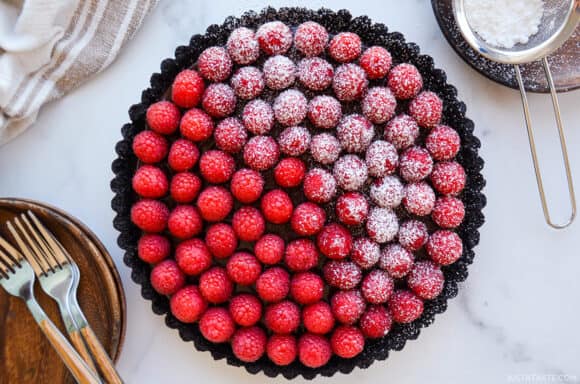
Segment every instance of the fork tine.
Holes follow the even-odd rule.
[[[14,272],[14,267],[18,265],[23,258],[22,254],[7,241],[4,238],[0,237],[0,267],[5,277],[8,278],[9,274],[10,273]]]
[[[36,228],[40,233],[47,244],[51,250],[50,254],[51,253],[61,265],[63,264],[70,263],[71,259],[68,254],[64,248],[61,244],[47,228],[43,225],[33,212],[29,210],[27,213],[30,218],[34,223]]]
[[[9,259],[9,256],[3,252],[3,251],[0,247],[0,278],[8,278],[8,274],[11,272],[9,268],[5,263],[5,259]]]
[[[54,252],[50,248],[49,244],[47,244],[47,240],[39,231],[28,219],[24,213],[20,217],[25,226],[29,233],[35,238],[36,242],[40,247],[42,251],[39,255],[39,258],[43,258],[50,268],[54,270],[56,268],[62,267],[62,265],[59,261],[57,257],[55,257]]]
[[[28,245],[23,239],[16,229],[14,227],[11,222],[7,222],[7,227],[17,243],[25,257],[31,265],[37,275],[40,275],[48,272],[50,268],[45,268],[45,264],[40,257],[40,261],[33,249],[32,239],[30,239],[27,233],[23,229],[18,219],[19,218],[14,218],[14,221],[28,241]]]

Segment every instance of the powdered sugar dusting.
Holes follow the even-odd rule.
[[[373,123],[380,124],[384,123],[393,117],[397,104],[395,97],[389,88],[385,87],[373,87],[368,90],[362,101],[361,105],[363,114]]]
[[[399,206],[404,195],[404,187],[398,177],[394,176],[387,176],[377,179],[371,184],[370,191],[370,196],[373,202],[377,205],[384,208],[395,208]]]
[[[302,59],[298,65],[298,77],[301,83],[306,87],[312,90],[320,91],[329,87],[332,83],[334,72],[332,65],[322,58],[316,57]]]
[[[293,89],[280,93],[276,98],[273,105],[274,115],[277,121],[281,124],[287,126],[292,126],[297,125],[303,121],[307,113],[307,99],[300,91]]]
[[[351,254],[351,259],[356,263],[363,269],[368,269],[374,266],[379,260],[381,253],[380,246],[375,242],[370,239],[365,237],[355,239],[353,243]]]
[[[257,60],[259,56],[259,44],[252,30],[244,27],[233,30],[229,37],[226,46],[229,54],[233,61],[242,65],[251,63]]]
[[[341,151],[341,147],[339,141],[332,135],[328,133],[322,133],[313,137],[310,144],[310,151],[312,156],[314,160],[322,164],[328,165],[334,163],[338,158]]]
[[[393,240],[397,234],[399,227],[398,217],[392,210],[385,208],[373,207],[370,212],[366,224],[367,233],[369,237],[378,243],[385,243]]]
[[[306,128],[299,126],[294,126],[285,129],[279,136],[278,140],[281,152],[290,156],[298,156],[306,152],[310,144],[311,136],[309,132]]]
[[[399,157],[395,146],[387,141],[379,140],[375,141],[368,147],[365,158],[369,174],[374,177],[382,177],[386,175],[394,173],[399,163]]]
[[[232,77],[230,82],[236,94],[239,98],[247,100],[255,98],[261,94],[264,89],[265,85],[263,74],[257,67],[247,66],[237,70]]]
[[[274,122],[274,113],[272,107],[266,102],[259,99],[255,99],[246,104],[243,111],[242,116],[243,123],[247,130],[257,135],[262,135],[270,131]]]
[[[344,150],[348,152],[364,152],[370,144],[374,136],[374,128],[370,121],[367,120],[363,115],[353,114],[344,117],[340,122],[337,128],[337,136]]]
[[[355,191],[360,189],[366,181],[368,174],[367,168],[364,162],[356,155],[346,155],[342,157],[334,164],[333,173],[339,186],[343,189],[349,191]]]
[[[313,98],[308,105],[308,118],[314,125],[320,128],[327,129],[334,128],[340,120],[342,116],[342,107],[339,101],[331,96],[320,95]]]
[[[264,63],[263,68],[264,76],[266,85],[271,89],[276,90],[281,90],[290,87],[295,82],[296,72],[296,67],[293,61],[286,56],[278,55],[270,58]]]

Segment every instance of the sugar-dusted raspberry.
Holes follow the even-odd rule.
[[[439,295],[443,289],[444,283],[444,276],[439,266],[430,261],[421,261],[416,263],[407,278],[407,283],[410,289],[419,297],[426,300],[433,299]]]
[[[176,202],[181,203],[188,203],[193,201],[198,195],[201,189],[202,183],[199,177],[192,173],[188,172],[182,172],[174,175],[171,180],[170,185],[170,192],[171,196]]]
[[[402,63],[391,69],[388,78],[388,85],[398,99],[410,99],[416,96],[420,91],[423,85],[422,77],[418,70],[414,65],[406,63]]]
[[[306,271],[314,267],[318,264],[319,255],[314,242],[308,239],[296,239],[287,244],[284,256],[284,261],[290,270],[297,272],[301,272]]]
[[[366,164],[357,156],[349,154],[343,156],[335,162],[333,169],[333,174],[339,187],[347,191],[355,191],[360,189],[365,183],[368,176],[368,172]]]
[[[329,333],[334,328],[335,320],[330,305],[323,301],[319,301],[305,307],[302,312],[303,324],[307,331],[316,334],[321,334],[321,335]]]
[[[322,228],[326,219],[326,215],[323,209],[314,203],[306,202],[297,206],[294,211],[291,220],[291,226],[293,231],[297,234],[303,236],[310,236],[319,232]]]
[[[408,274],[413,266],[414,260],[413,254],[408,250],[398,244],[394,243],[388,245],[382,250],[379,262],[379,267],[385,270],[394,278],[401,278]]]
[[[270,131],[274,122],[274,114],[271,105],[262,100],[257,99],[251,101],[245,105],[242,114],[242,120],[246,129],[251,132],[257,135],[262,135]]]
[[[232,255],[237,247],[238,240],[233,229],[230,225],[223,223],[218,223],[209,227],[206,232],[205,241],[208,248],[214,257],[218,259],[223,259]]]
[[[185,277],[183,273],[179,268],[177,264],[174,260],[165,260],[154,266],[151,272],[150,279],[153,289],[161,295],[172,295],[184,286],[185,282]]]
[[[199,169],[202,176],[205,180],[211,183],[218,184],[224,183],[230,180],[235,170],[235,162],[233,157],[225,152],[218,150],[210,150],[203,153],[201,156],[199,164]]]
[[[297,353],[297,345],[296,338],[291,335],[279,335],[275,334],[270,336],[267,343],[266,350],[268,358],[278,366],[286,366],[292,363],[296,359]]]
[[[433,190],[425,181],[416,183],[412,183],[405,186],[405,194],[402,201],[405,208],[409,213],[419,216],[424,216],[428,215],[432,212],[435,202],[435,194]]]
[[[446,195],[457,195],[464,189],[466,181],[466,174],[464,168],[458,163],[454,161],[442,162],[435,164],[431,177],[432,184],[439,193]]]
[[[180,124],[180,131],[183,137],[195,142],[199,142],[207,140],[212,134],[214,129],[214,125],[213,121],[209,115],[200,109],[192,108],[184,114]]]
[[[354,240],[352,248],[351,256],[351,260],[355,262],[360,268],[365,269],[369,269],[373,267],[379,260],[381,253],[380,246],[375,242],[370,239],[365,237],[361,237]]]
[[[453,128],[443,125],[436,125],[429,133],[426,139],[425,144],[428,151],[435,160],[440,161],[451,160],[456,156],[460,148],[461,140],[458,133]]]
[[[291,126],[282,131],[278,138],[279,147],[281,152],[289,156],[299,156],[306,152],[310,144],[311,136],[309,132],[306,128],[299,126]]]
[[[429,176],[433,169],[433,161],[427,150],[421,147],[416,146],[409,148],[403,152],[400,158],[400,173],[403,179],[409,182],[417,182],[422,180]]]
[[[305,58],[299,62],[297,72],[299,81],[307,88],[316,91],[321,91],[329,87],[332,83],[334,72],[332,65],[325,60],[319,57],[313,57],[309,58]]]
[[[360,329],[354,326],[340,326],[336,328],[331,336],[330,340],[332,348],[335,354],[343,358],[352,358],[363,351],[365,342],[363,334]]]
[[[276,189],[270,191],[263,196],[261,200],[261,209],[267,221],[276,224],[282,224],[288,222],[292,215],[293,209],[293,205],[292,201],[287,193],[280,189]]]
[[[288,334],[294,332],[300,324],[300,309],[294,302],[287,300],[268,305],[265,310],[264,320],[266,327],[275,333],[280,334]]]
[[[418,126],[416,121],[411,117],[405,114],[402,114],[395,117],[385,126],[384,135],[385,140],[391,142],[397,149],[401,150],[409,147],[415,144],[420,132],[419,126]]]
[[[374,128],[370,121],[367,120],[363,115],[353,114],[344,117],[337,127],[337,136],[343,149],[348,152],[364,152],[370,144],[374,135]]]
[[[214,46],[206,49],[199,55],[197,62],[199,72],[204,78],[213,82],[220,82],[225,80],[230,77],[233,65],[232,61],[225,48]]]
[[[177,129],[180,119],[180,111],[171,101],[160,101],[148,107],[146,114],[146,120],[149,127],[155,132],[166,135],[171,134]]]
[[[202,105],[204,110],[213,117],[218,118],[226,117],[234,112],[236,105],[236,97],[233,89],[229,85],[221,83],[215,83],[208,86],[205,91],[202,98]]]
[[[365,302],[359,290],[347,290],[345,291],[339,291],[334,294],[331,299],[331,308],[336,320],[344,324],[355,324],[364,311],[366,306]]]
[[[401,224],[399,230],[398,236],[399,242],[402,246],[411,251],[416,251],[422,248],[426,243],[429,237],[427,227],[423,222],[416,220],[408,220]]]
[[[454,232],[447,230],[440,230],[431,234],[426,246],[427,252],[431,259],[435,262],[441,265],[448,265],[453,263],[459,259],[463,252],[463,246],[461,238]]]
[[[318,128],[330,129],[335,127],[339,122],[342,116],[342,106],[338,100],[331,96],[323,95],[318,95],[309,101],[307,114],[310,121]]]
[[[301,184],[305,176],[306,166],[303,161],[297,158],[291,158],[293,157],[283,159],[277,164],[274,170],[274,178],[276,182],[280,187],[287,188],[291,188],[296,187]]]
[[[390,175],[375,180],[371,185],[369,193],[371,199],[377,206],[385,208],[395,208],[399,206],[404,195],[404,187],[403,185],[397,176]]]
[[[450,196],[444,196],[446,197],[441,197],[436,200],[434,208],[432,212],[432,219],[437,225],[443,228],[455,228],[461,224],[465,216],[465,208],[463,203],[460,199]]]
[[[335,210],[339,220],[346,225],[356,225],[360,224],[366,220],[368,214],[369,206],[366,197],[360,193],[356,192],[347,192],[339,197],[337,201]]]
[[[327,203],[336,195],[336,181],[333,175],[329,172],[320,168],[313,168],[305,175],[303,188],[304,194],[307,199],[316,203]]]
[[[232,351],[237,358],[244,362],[250,363],[259,360],[264,354],[266,350],[267,336],[264,330],[258,326],[254,326],[249,328],[241,328],[235,331],[231,341]]]
[[[171,97],[173,102],[180,107],[185,108],[189,108],[196,107],[200,102],[205,88],[205,84],[203,79],[198,72],[188,69],[182,71],[176,76],[171,89]]]
[[[342,101],[352,101],[361,98],[365,92],[368,86],[368,82],[365,71],[362,68],[355,64],[344,64],[335,69],[335,75],[333,79],[333,90],[338,99]]]
[[[243,147],[247,140],[247,133],[243,125],[239,119],[235,118],[226,118],[217,125],[214,132],[214,137],[217,147],[226,152],[233,153],[239,152]]]
[[[166,205],[162,202],[155,200],[144,199],[139,201],[132,206],[130,216],[133,223],[142,230],[146,232],[161,232],[166,228],[169,215],[169,210]]]
[[[135,136],[133,140],[132,147],[133,151],[139,160],[144,163],[150,163],[150,164],[159,162],[164,159],[168,152],[168,144],[166,139],[161,135],[151,130],[144,130]]]
[[[143,234],[138,242],[137,251],[138,257],[145,262],[152,264],[156,264],[167,258],[170,255],[171,247],[169,240],[164,236],[156,234]]]
[[[250,66],[242,67],[237,70],[232,77],[230,83],[237,97],[246,100],[254,99],[261,94],[265,87],[265,82],[263,74],[258,68]]]
[[[196,286],[192,285],[189,285],[176,292],[170,299],[170,309],[172,314],[180,321],[184,323],[193,323],[197,321],[205,311],[207,307],[207,303]]]
[[[199,322],[199,329],[204,338],[213,343],[222,343],[228,341],[234,333],[235,329],[235,325],[233,320],[229,313],[225,308],[219,307],[209,307],[202,316]]]
[[[295,64],[292,60],[285,56],[277,55],[266,60],[263,65],[263,74],[266,86],[273,90],[282,90],[288,88],[295,82],[297,69]]]
[[[319,301],[323,298],[324,292],[324,283],[322,279],[318,274],[311,272],[303,272],[293,275],[290,287],[290,293],[292,297],[297,303],[305,305],[311,304]]]
[[[362,278],[362,271],[358,265],[350,261],[329,261],[324,265],[323,270],[324,278],[328,284],[334,287],[345,290],[354,288],[358,285]]]
[[[200,239],[196,238],[184,241],[177,245],[175,252],[175,259],[182,271],[188,275],[198,275],[209,268],[212,262],[212,256],[206,244]]]
[[[360,38],[357,34],[350,32],[342,32],[333,37],[329,43],[328,50],[329,55],[336,61],[341,63],[353,61],[361,54],[362,43]]]
[[[235,63],[243,65],[249,64],[257,60],[259,56],[259,44],[252,30],[244,27],[240,27],[231,32],[226,44],[226,48],[229,55]]]
[[[409,105],[409,115],[413,117],[417,122],[419,126],[430,128],[440,123],[442,115],[443,103],[441,99],[433,92],[427,91],[423,91],[412,100]]]
[[[270,136],[253,136],[244,147],[243,156],[245,164],[257,171],[263,171],[273,167],[278,160],[279,154],[279,149],[275,140]]]
[[[228,259],[226,266],[226,270],[229,277],[233,282],[242,285],[253,285],[258,278],[261,272],[261,265],[257,258],[248,252],[237,252]]]
[[[164,172],[158,167],[150,165],[143,165],[137,169],[132,179],[132,189],[140,196],[146,198],[159,198],[165,195],[168,190],[168,181]]]
[[[322,133],[312,137],[310,145],[310,151],[312,156],[314,160],[322,164],[328,165],[334,163],[338,158],[341,151],[341,146],[338,140],[332,135],[328,133]]]
[[[349,255],[352,248],[352,236],[349,230],[337,223],[331,223],[324,227],[317,236],[317,245],[321,253],[331,259],[342,259]]]
[[[276,55],[285,53],[291,47],[293,40],[292,32],[288,26],[279,21],[273,21],[264,24],[259,27],[256,33],[256,38],[257,38],[261,49],[268,55]]]
[[[332,355],[332,350],[329,342],[324,336],[307,333],[301,336],[298,342],[298,357],[301,363],[307,367],[312,368],[318,368],[328,363]]]
[[[299,25],[295,31],[294,44],[297,50],[307,57],[317,56],[323,52],[329,39],[328,33],[324,26],[312,21],[308,21]]]
[[[285,270],[279,267],[274,267],[264,271],[257,280],[256,285],[256,291],[261,299],[266,302],[277,302],[283,300],[288,295],[290,284],[290,276]]]
[[[200,213],[204,220],[212,222],[216,222],[224,220],[232,210],[233,206],[233,199],[228,190],[220,186],[209,186],[201,192],[196,203]]]
[[[229,300],[229,311],[235,323],[241,326],[246,327],[252,326],[259,322],[262,316],[262,305],[259,299],[252,294],[244,293],[240,293]]]
[[[382,177],[394,173],[399,164],[399,159],[396,147],[388,141],[378,140],[370,144],[367,150],[365,159],[369,175],[375,177]]]
[[[199,289],[204,298],[211,303],[217,304],[227,302],[233,291],[233,284],[226,271],[223,267],[216,266],[204,272],[199,279]]]
[[[365,50],[359,61],[360,66],[364,69],[369,79],[379,79],[385,77],[391,68],[392,62],[392,58],[389,52],[385,48],[378,46],[374,46]]]
[[[374,87],[369,89],[363,98],[361,106],[363,115],[373,123],[376,124],[381,124],[391,119],[394,115],[397,104],[395,97],[389,88],[385,87]]]
[[[232,177],[230,188],[233,195],[240,203],[249,204],[258,200],[262,193],[265,181],[259,172],[249,169],[243,169],[236,171]]]
[[[185,139],[176,139],[171,146],[168,157],[168,163],[171,169],[177,172],[182,172],[187,171],[194,167],[200,156],[199,150],[193,142]]]
[[[302,92],[294,89],[290,89],[279,94],[274,101],[273,109],[276,120],[281,124],[285,126],[292,126],[297,125],[303,121],[307,114],[307,107],[308,101]]]
[[[190,205],[177,205],[171,212],[168,219],[167,226],[170,233],[174,236],[180,239],[187,239],[196,236],[201,233],[203,226],[202,218],[197,208]]]
[[[240,240],[249,242],[258,240],[261,237],[265,230],[265,220],[261,213],[257,208],[250,206],[243,206],[234,213],[232,221],[232,226],[237,236]]]
[[[423,302],[421,299],[411,292],[406,290],[399,290],[394,292],[389,301],[389,306],[393,320],[398,323],[409,323],[420,317],[423,312]]]
[[[369,237],[378,243],[385,243],[393,240],[397,233],[399,228],[398,217],[391,209],[375,207],[371,209],[366,222],[366,230]]]
[[[385,303],[393,292],[394,288],[394,284],[393,280],[386,272],[379,269],[374,269],[367,275],[363,279],[361,286],[362,295],[368,303],[375,304],[380,304]]]
[[[276,264],[281,261],[284,255],[285,247],[285,243],[283,239],[279,236],[274,234],[265,234],[255,243],[254,248],[254,254],[262,263],[267,264]]]
[[[368,307],[361,317],[359,322],[359,326],[364,336],[368,338],[380,338],[385,336],[389,331],[392,325],[392,319],[390,314],[384,306],[380,305],[376,305]]]

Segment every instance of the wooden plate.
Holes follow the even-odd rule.
[[[76,219],[53,207],[33,201],[14,199],[0,199],[0,235],[11,241],[4,222],[27,210],[32,210],[56,236],[70,253],[77,263],[81,272],[81,277],[78,295],[79,302],[91,326],[114,361],[120,354],[125,332],[125,299],[120,278],[111,258],[102,244],[91,231]],[[0,288],[0,384],[76,383],[42,334],[22,301],[9,295]],[[65,333],[56,302],[43,293],[37,283],[36,288],[36,296],[43,308],[59,328]]]

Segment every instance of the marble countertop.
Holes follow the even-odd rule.
[[[140,93],[148,84],[149,75],[157,70],[161,59],[173,55],[174,46],[187,43],[191,34],[202,33],[209,24],[221,22],[226,16],[266,6],[300,5],[311,7],[349,8],[354,15],[365,14],[405,34],[408,40],[418,43],[424,52],[434,57],[437,66],[446,70],[450,82],[458,88],[460,98],[466,102],[468,116],[476,122],[476,133],[482,140],[481,154],[485,161],[486,193],[488,200],[486,219],[469,277],[445,313],[415,341],[409,342],[403,351],[392,353],[389,359],[347,376],[338,374],[331,379],[336,383],[358,382],[431,383],[467,382],[474,383],[559,383],[580,382],[580,334],[577,330],[580,306],[578,239],[580,235],[580,221],[562,231],[551,230],[544,222],[539,202],[518,92],[490,82],[464,64],[448,45],[438,28],[427,0],[377,2],[298,0],[291,1],[174,0],[161,3],[110,69],[77,90],[42,110],[36,124],[20,137],[0,149],[0,196],[38,199],[60,207],[81,219],[98,234],[116,261],[126,289],[128,325],[124,348],[117,368],[128,383],[252,382],[267,380],[263,375],[253,376],[240,369],[213,360],[209,353],[196,351],[192,345],[182,342],[175,331],[165,327],[163,318],[152,314],[149,303],[141,298],[138,286],[130,280],[130,271],[122,264],[122,253],[116,244],[117,233],[112,226],[111,193],[109,185],[115,143],[120,139],[120,126],[128,120],[127,108],[140,99]],[[549,96],[533,94],[530,99],[547,187],[555,217],[563,219],[569,209]],[[580,133],[578,128],[580,91],[560,95],[560,100],[575,179],[580,183]],[[270,380],[282,383],[285,379]]]

